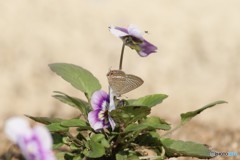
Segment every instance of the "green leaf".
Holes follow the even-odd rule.
[[[81,141],[86,141],[86,137],[87,139],[88,137],[85,132],[81,133],[83,132],[77,130],[78,134],[77,134],[76,138]]]
[[[104,135],[102,134],[95,134],[91,137],[91,141],[92,140],[103,145],[105,148],[109,148],[110,146],[110,145],[107,140],[106,140]]]
[[[208,147],[202,144],[194,143],[195,142],[185,141],[175,140],[168,138],[160,138],[161,142],[165,150],[165,155],[168,157],[177,157],[182,156],[189,157],[206,158],[213,158],[210,156],[210,152],[211,152]]]
[[[116,160],[139,160],[138,156],[132,153],[122,151],[116,154]]]
[[[37,122],[42,123],[47,125],[53,123],[55,123],[63,121],[63,119],[57,118],[43,117],[35,117],[28,115],[24,115],[27,117]]]
[[[56,156],[57,160],[82,160],[83,158],[84,157],[80,157],[82,156],[76,153],[64,152],[58,152],[57,154],[57,158]]]
[[[135,122],[144,118],[146,118],[147,115],[150,114],[150,108],[145,106],[121,106],[123,107],[118,107],[118,108],[110,112],[111,117],[117,122],[123,124],[127,125],[131,123]]]
[[[142,146],[148,146],[155,147],[159,148],[157,147],[161,146],[160,138],[159,134],[155,131],[150,131],[152,132],[147,132],[144,134],[140,135],[137,137],[136,138],[135,143],[136,143]]]
[[[69,120],[65,120],[60,123],[62,125],[60,126],[67,127],[77,127],[81,128],[88,129],[92,130],[90,126],[83,120],[79,119],[71,119]]]
[[[96,141],[94,142],[99,142],[106,137],[102,134],[95,134],[91,136],[91,140]]]
[[[79,156],[76,156],[72,159],[75,160],[81,160],[83,159]]]
[[[66,160],[65,157],[66,152],[58,152],[54,155],[56,155],[56,159],[59,160]]]
[[[149,125],[141,124],[134,124],[136,123],[128,125],[124,131],[124,133],[133,132],[140,131],[148,129],[151,129],[149,130],[154,129],[148,126]]]
[[[63,132],[68,131],[68,128],[64,127],[59,123],[53,123],[46,126],[48,128],[50,132]]]
[[[171,128],[170,124],[169,124],[164,120],[158,117],[150,116],[152,117],[147,117],[147,118],[143,123],[154,128],[155,129],[168,130],[172,129]]]
[[[59,93],[55,95],[52,96],[55,98],[61,101],[62,102],[67,104],[80,110],[85,116],[90,112],[90,108],[89,104],[85,101],[75,97],[68,96],[67,94],[57,91],[53,92],[55,93]]]
[[[171,129],[170,125],[166,123],[166,122],[162,120],[158,117],[149,117],[141,123],[139,124],[131,124],[127,126],[124,132],[126,133],[129,132],[147,130],[153,130],[158,129],[165,130],[169,130]]]
[[[127,155],[124,155],[120,153],[116,154],[116,160],[126,160],[127,159]]]
[[[68,135],[67,137],[63,137],[62,141],[64,142],[62,143],[69,144],[72,142],[72,141],[70,137]]]
[[[181,123],[184,124],[189,121],[195,116],[199,114],[203,111],[208,108],[210,108],[218,104],[228,103],[224,101],[217,101],[212,103],[211,103],[201,108],[194,111],[189,112],[185,113],[182,113],[181,116]]]
[[[136,99],[128,100],[129,105],[132,106],[132,105],[135,106],[148,106],[150,108],[156,105],[161,103],[164,99],[168,97],[167,95],[163,94],[152,94],[154,95],[150,95],[142,97],[138,99]]]
[[[92,140],[89,140],[88,143],[88,148],[84,149],[83,154],[88,157],[91,158],[97,158],[102,157],[105,153],[105,149],[103,145],[99,143]]]
[[[65,160],[81,160],[82,159],[80,155],[75,153],[65,152],[64,159]]]
[[[71,143],[69,147],[71,151],[78,151],[79,149],[79,144],[73,143]]]
[[[54,133],[52,134],[53,140],[53,149],[57,149],[61,147],[63,144],[64,146],[63,137],[61,134],[58,133]]]
[[[49,64],[50,69],[54,72],[60,76],[65,80],[70,83],[71,83],[72,86],[81,91],[85,93],[88,99],[90,99],[93,93],[101,88],[101,86],[99,82],[95,76],[87,70],[79,66],[73,64],[61,63],[56,63],[52,64]]]

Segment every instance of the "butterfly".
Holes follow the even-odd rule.
[[[141,78],[134,75],[129,74],[125,74],[123,71],[119,70],[110,70],[107,75],[108,80],[109,84],[113,91],[116,96],[120,96],[121,95],[129,92],[137,88],[142,85],[144,81]]]

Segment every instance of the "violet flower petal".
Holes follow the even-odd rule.
[[[93,109],[94,110],[98,109],[102,109],[104,108],[103,107],[106,107],[106,104],[104,104],[105,101],[109,102],[109,97],[107,93],[104,91],[101,90],[94,92],[91,98],[91,105]],[[105,108],[104,109],[105,110],[107,109]]]
[[[129,34],[128,29],[126,28],[114,26],[111,27],[114,28],[125,33]]]
[[[108,127],[108,125],[104,124],[105,118],[104,116],[103,119],[100,119],[99,115],[102,110],[98,109],[99,110],[94,110],[90,112],[89,112],[88,116],[88,120],[91,127],[96,131],[97,131],[105,127]]]
[[[27,121],[24,119],[20,117],[13,117],[6,121],[5,127],[5,131],[6,133],[13,142],[17,144],[22,152],[23,156],[28,160],[55,160],[55,157],[51,149],[52,147],[52,138],[49,132],[46,127],[40,126],[36,126],[35,128],[31,129]]]
[[[93,125],[98,122],[99,120],[100,122],[98,115],[101,110],[94,110],[90,112],[89,112],[88,116],[88,120],[91,126],[95,126]]]
[[[48,149],[51,150],[53,142],[51,135],[47,128],[42,126],[37,126],[33,128],[33,131],[36,136],[39,137],[40,143],[41,141],[42,146],[44,149]]]
[[[127,40],[129,41],[126,45],[132,49],[134,49],[141,57],[145,57],[151,54],[152,53],[156,52],[157,48],[157,47],[152,44],[144,39],[141,33],[138,28],[132,25],[131,25],[127,28],[118,27],[112,26],[110,28],[110,32],[116,36],[120,38],[124,41],[126,41],[126,38],[130,38]]]
[[[138,52],[140,56],[145,57],[152,53],[155,53],[157,49],[158,48],[149,42],[145,40],[144,40],[142,44],[140,44],[140,48],[141,48],[139,52]]]
[[[109,29],[112,34],[119,38],[129,35],[128,32],[128,30],[124,28],[120,27],[110,26]]]
[[[115,127],[115,123],[112,119],[109,114],[109,112],[115,109],[114,98],[113,100],[114,96],[115,95],[111,94],[111,88],[110,91],[110,95],[109,95],[105,92],[101,90],[97,91],[92,95],[91,100],[91,106],[92,104],[93,111],[89,112],[88,116],[88,120],[90,125],[95,131],[99,131],[100,129],[107,128],[111,125],[112,129],[116,128]]]
[[[52,153],[51,148],[44,148],[43,142],[41,138],[33,132],[32,131],[32,135],[29,137],[25,137],[23,136],[19,138],[18,143],[18,144],[20,148],[22,153],[27,160],[55,160],[55,158],[53,152]]]

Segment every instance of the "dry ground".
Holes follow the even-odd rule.
[[[0,2],[0,98],[0,128],[2,128],[5,119],[10,116],[28,114],[32,115],[43,116],[55,113],[64,118],[69,116],[75,111],[51,98],[52,91],[57,90],[83,98],[83,94],[77,91],[50,71],[47,64],[57,62],[64,62],[77,64],[89,70],[99,78],[103,89],[107,90],[107,83],[106,74],[111,66],[114,69],[118,67],[119,56],[121,41],[110,34],[107,27],[112,24],[122,26],[134,24],[150,33],[144,36],[159,48],[158,52],[146,58],[141,58],[130,49],[126,50],[123,69],[127,72],[140,76],[146,82],[140,88],[126,95],[129,99],[153,93],[164,93],[170,96],[162,105],[155,108],[151,113],[165,117],[170,117],[175,122],[178,118],[180,113],[195,109],[215,100],[225,100],[229,103],[208,110],[196,118],[196,124],[202,125],[189,125],[190,129],[186,126],[187,134],[180,132],[176,134],[183,138],[193,136],[197,141],[207,143],[224,151],[235,151],[240,153],[239,141],[240,85],[240,23],[239,19],[240,11],[240,0],[203,0],[199,1],[185,0],[153,0],[149,1],[137,0],[86,0],[73,0],[69,1],[59,0],[44,1],[20,0],[13,1],[9,0]],[[2,142],[0,148],[6,148]],[[195,134],[191,134],[194,130]]]

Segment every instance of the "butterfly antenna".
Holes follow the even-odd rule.
[[[109,67],[109,70],[106,75],[108,76],[108,74],[111,70],[112,67]]]

